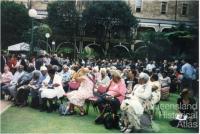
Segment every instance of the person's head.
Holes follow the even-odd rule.
[[[133,75],[132,71],[129,71],[127,75],[127,77],[129,80],[133,80],[134,78],[134,73]]]
[[[80,69],[79,68],[77,65],[74,65],[70,68],[76,72]]]
[[[15,59],[15,54],[12,54],[12,55],[11,59]]]
[[[52,68],[53,69],[49,69],[48,72],[49,75],[51,79],[53,79],[56,72],[56,70]]]
[[[32,79],[37,80],[40,78],[40,71],[36,70],[34,72],[33,70],[33,75]]]
[[[162,74],[162,75],[164,78],[167,77],[167,71],[163,71]]]
[[[69,68],[67,65],[63,65],[63,72],[68,72]]]
[[[149,79],[149,75],[143,72],[142,71],[139,75],[139,83],[142,84],[146,84],[147,83]]]
[[[18,67],[18,71],[21,72],[24,70],[24,66],[23,65],[19,65]]]
[[[47,73],[47,68],[45,66],[41,66],[40,69],[40,70],[43,76],[44,74],[44,77]]]
[[[186,88],[184,88],[180,94],[181,98],[189,98],[190,94],[189,90]]]
[[[118,83],[121,79],[121,77],[119,71],[115,70],[116,71],[112,71],[112,80],[116,83]]]
[[[93,72],[96,73],[99,71],[99,67],[97,66],[96,65],[93,69]]]
[[[85,75],[89,73],[91,71],[87,68],[83,68],[83,66],[78,72],[78,76],[80,77]]]
[[[58,57],[57,54],[53,54],[53,58],[57,58]]]
[[[53,65],[52,67],[57,73],[59,71],[59,67],[57,65]]]
[[[105,68],[101,68],[100,70],[102,78],[103,77],[105,77],[107,73],[107,70]]]
[[[4,73],[10,72],[8,71],[10,70],[9,66],[6,65],[4,68]]]
[[[152,74],[151,78],[149,79],[153,82],[154,81],[158,81],[158,75],[156,74]]]
[[[34,71],[35,69],[33,64],[29,64],[29,66],[27,68],[27,72],[30,73]]]
[[[182,62],[180,63],[185,64],[186,62],[186,60],[184,59],[180,61]]]

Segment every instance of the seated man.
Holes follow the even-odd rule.
[[[27,82],[28,84],[26,85],[24,85],[18,88],[17,96],[16,99],[16,103],[17,105],[22,107],[27,105],[29,103],[27,103],[29,92],[32,90],[38,90],[40,87],[39,81],[40,75],[40,71],[36,70],[32,72],[32,77],[31,81],[29,80],[31,79],[27,79],[28,81]],[[30,81],[29,84],[28,82],[29,81]]]
[[[29,90],[27,88],[27,84],[31,81],[32,77],[32,72],[33,72],[35,68],[34,68],[33,64],[29,64],[29,66],[27,68],[27,72],[24,73],[19,79],[15,88],[9,88],[9,91],[12,97],[13,95],[15,102],[16,105],[20,105],[24,106],[27,105],[27,101],[25,101],[24,102],[24,98],[25,96],[25,100],[27,99],[26,96],[28,97]],[[20,99],[23,101],[19,102],[19,100]]]
[[[40,71],[39,72],[35,71],[33,73],[33,77],[31,82],[29,83],[31,87],[30,91],[32,98],[31,103],[31,107],[35,108],[39,108],[40,105],[41,107],[42,101],[41,96],[41,92],[39,90],[40,87],[41,89],[42,83],[48,76],[47,68],[45,66],[41,66],[40,69]],[[39,75],[39,78],[36,77]],[[34,76],[35,73],[35,78]]]
[[[69,67],[67,65],[63,65],[63,69],[60,73],[61,78],[62,76],[62,81],[63,87],[66,93],[68,90],[68,82],[69,82],[71,78],[71,74],[69,70]]]
[[[15,90],[18,83],[18,81],[22,76],[25,72],[24,70],[24,66],[20,65],[19,65],[16,72],[15,73],[12,80],[11,80],[9,84],[2,86],[2,90],[1,88],[2,92],[4,92],[6,94],[11,95],[10,91],[17,91]],[[11,100],[12,97],[8,98]]]

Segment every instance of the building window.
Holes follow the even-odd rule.
[[[142,0],[135,0],[135,8],[136,12],[139,12],[137,13],[141,12],[142,2]]]
[[[161,14],[166,14],[167,10],[167,2],[161,2]]]
[[[182,7],[182,15],[187,15],[188,5],[189,4],[183,4]]]

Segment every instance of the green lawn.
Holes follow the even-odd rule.
[[[115,133],[119,132],[119,131],[115,129],[109,130],[105,129],[103,125],[96,125],[94,124],[94,120],[97,114],[97,113],[94,112],[92,108],[90,109],[89,114],[89,115],[82,117],[78,115],[68,116],[61,116],[56,112],[52,113],[40,112],[37,110],[28,107],[22,108],[15,107],[11,107],[1,115],[1,133],[26,133],[24,132],[34,133],[38,132],[45,133],[57,133],[55,132],[63,133],[61,132],[70,133],[86,133],[90,132],[97,133]],[[160,117],[158,110],[157,111],[155,123],[159,128],[159,132],[167,133],[193,133],[196,131],[192,129],[184,129],[174,128],[169,125],[169,118],[167,115],[167,119]],[[175,104],[176,100],[178,96],[174,94],[172,94],[170,98],[170,101],[163,102],[163,100],[161,103],[162,107],[167,104]],[[167,108],[163,108],[163,110],[164,114],[168,113],[172,114],[176,110],[174,108],[166,107]]]

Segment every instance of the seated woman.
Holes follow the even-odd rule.
[[[1,89],[3,85],[4,86],[9,85],[9,84],[11,81],[13,77],[13,75],[10,71],[9,67],[7,66],[5,66],[4,69],[4,71],[2,75],[1,76],[0,82],[1,86]],[[5,93],[1,91],[1,99],[5,99],[4,98]]]
[[[124,81],[121,77],[119,72],[117,70],[112,72],[112,79],[106,93],[102,94],[104,95],[99,96],[97,102],[96,102],[98,106],[101,113],[101,115],[96,118],[95,122],[97,123],[101,123],[102,122],[98,122],[104,117],[105,111],[104,113],[104,109],[107,103],[108,104],[112,107],[111,108],[113,114],[117,114],[117,112],[120,108],[120,105],[123,100],[125,97],[126,90],[126,86]]]
[[[100,67],[96,66],[92,68],[92,72],[94,75],[97,82],[98,84],[100,82],[102,78],[100,77],[102,77],[100,71],[99,73],[99,68]]]
[[[48,75],[49,74],[45,80],[43,82],[43,87],[39,89],[41,92],[42,103],[41,107],[41,111],[43,111],[47,110],[47,112],[52,112],[53,110],[53,104],[52,99],[56,98],[60,99],[59,98],[63,96],[65,92],[64,91],[63,87],[62,86],[62,79],[57,73],[56,75],[56,70],[55,70],[52,68],[51,67],[48,71]],[[49,103],[49,107],[47,107],[47,100]]]
[[[159,80],[161,84],[161,99],[164,100],[168,100],[170,93],[169,94],[171,81],[170,77],[167,76],[167,72],[165,70],[162,74],[162,76]]]
[[[190,94],[189,90],[185,88],[185,90],[184,88],[180,95],[181,97],[177,99],[178,109],[178,113],[176,117],[176,119],[175,119],[171,121],[170,120],[170,125],[174,127],[183,128],[198,128],[198,122],[197,118],[198,114],[197,111],[198,113],[198,107],[195,101],[190,95]]]
[[[93,96],[94,83],[93,78],[92,76],[88,75],[89,71],[88,68],[81,68],[78,73],[76,77],[74,77],[75,81],[76,81],[80,83],[80,87],[76,90],[66,94],[66,96],[68,99],[70,104],[69,107],[68,111],[68,115],[71,115],[75,113],[74,109],[75,105],[80,111],[80,115],[82,116],[86,115],[85,111],[83,107],[84,104],[86,99],[87,99]]]
[[[161,85],[159,81],[158,80],[158,75],[157,74],[153,74],[150,79],[150,84],[152,87],[152,93],[151,104],[154,105],[160,101],[161,93]]]
[[[138,82],[136,81],[138,81],[136,77],[136,71],[132,70],[130,70],[127,75],[127,80],[126,78],[125,82],[127,86],[127,92],[125,93],[130,94],[132,92],[133,88]]]
[[[71,77],[69,82],[68,83],[68,90],[66,91],[70,92],[72,90],[77,90],[79,88],[80,84],[79,82],[74,79],[78,77],[79,77],[79,72],[81,72],[77,70],[79,70],[79,67],[75,65],[71,67],[70,71]]]
[[[101,75],[101,79],[97,84],[97,92],[101,94],[105,92],[106,92],[106,90],[110,83],[110,78],[108,76],[105,68],[101,68],[100,71]]]
[[[149,79],[149,77],[146,73],[143,73],[143,72],[139,74],[139,84],[135,85],[135,86],[132,93],[131,92],[132,96],[129,98],[124,100],[121,105],[122,114],[120,123],[125,125],[121,126],[121,131],[127,133],[132,132],[133,129],[139,130],[143,128],[141,127],[145,127],[145,126],[141,124],[141,118],[144,113],[145,112],[149,110],[149,103],[148,103],[151,97],[152,91],[152,86],[148,83]]]

